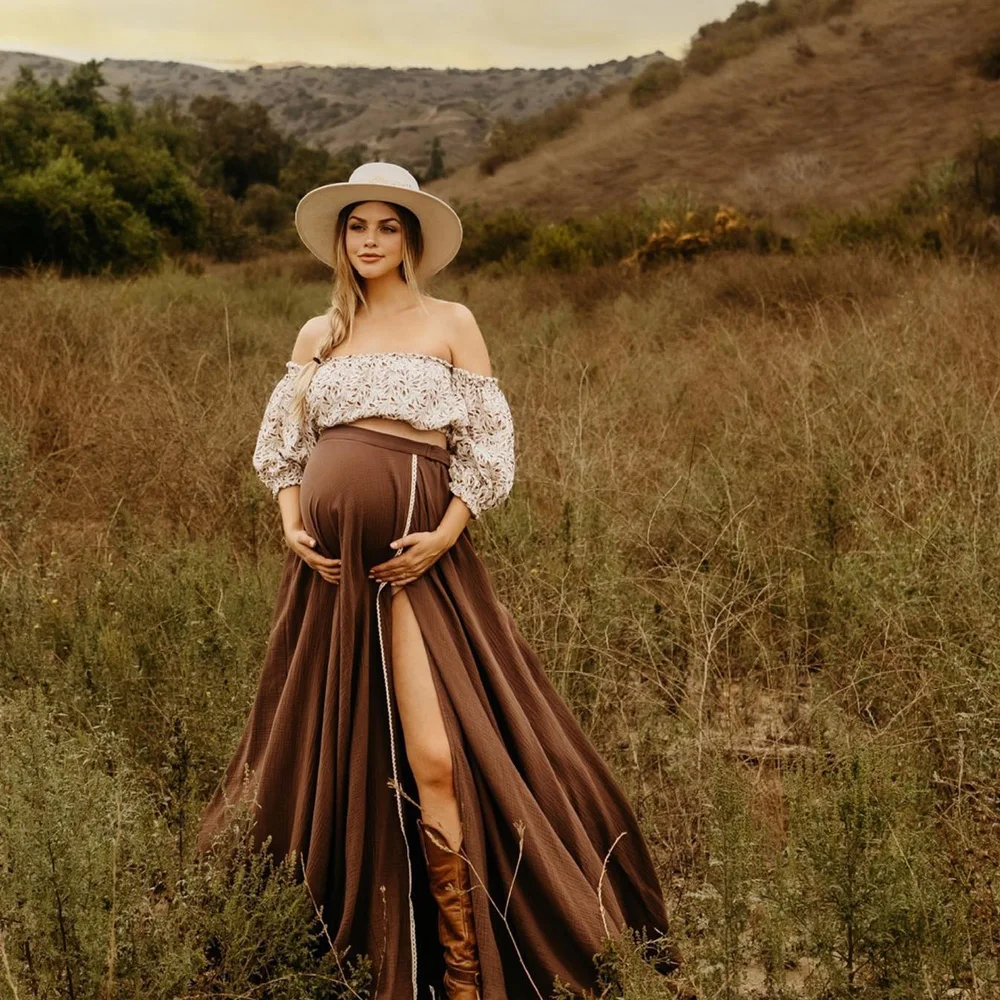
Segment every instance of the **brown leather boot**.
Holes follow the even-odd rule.
[[[444,985],[448,1000],[480,1000],[480,974],[477,941],[473,920],[470,875],[466,861],[447,846],[447,838],[435,827],[418,820],[421,831],[421,842],[428,870],[430,889],[438,905],[439,912],[438,925],[439,937],[444,949],[445,970]]]

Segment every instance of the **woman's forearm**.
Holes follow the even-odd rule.
[[[458,497],[453,494],[450,502],[437,529],[447,540],[449,545],[453,545],[457,540],[471,519],[472,515],[467,505]]]
[[[283,530],[286,538],[292,531],[303,528],[300,506],[300,486],[296,484],[282,488],[278,493],[277,497],[283,525]]]

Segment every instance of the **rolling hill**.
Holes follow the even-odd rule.
[[[728,63],[712,76],[689,75],[677,91],[644,109],[632,109],[624,93],[615,94],[588,110],[569,132],[485,178],[472,164],[428,186],[444,199],[478,200],[487,209],[513,204],[533,209],[542,217],[554,219],[612,207],[663,186],[681,184],[712,197],[771,212],[802,201],[834,208],[855,206],[899,189],[921,164],[952,156],[970,142],[977,122],[991,129],[1000,128],[1000,83],[978,77],[971,58],[988,37],[1000,33],[1000,5],[994,0],[858,0],[852,15],[774,38],[746,57]]]
[[[397,159],[424,168],[433,137],[440,137],[448,169],[475,160],[482,150],[484,137],[498,116],[524,117],[544,110],[564,98],[585,93],[598,93],[609,85],[635,76],[652,60],[664,57],[658,50],[645,56],[605,62],[581,68],[459,70],[420,68],[397,69],[348,66],[329,67],[305,65],[264,67],[227,71],[176,62],[106,59],[98,63],[107,83],[105,94],[112,99],[120,86],[128,86],[136,103],[142,107],[155,99],[176,97],[183,107],[195,95],[224,97],[237,102],[257,101],[269,109],[273,123],[284,133],[333,152],[365,142],[374,158]],[[31,67],[41,81],[67,76],[75,62],[30,53],[0,52],[0,89],[15,81],[20,65]]]

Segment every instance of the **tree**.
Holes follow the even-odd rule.
[[[67,273],[95,274],[105,270],[120,273],[144,269],[156,263],[160,254],[159,242],[147,218],[117,196],[107,178],[89,171],[71,154],[67,153],[35,171],[18,175],[0,187],[0,230],[5,234],[0,246],[0,266],[16,267],[33,263],[52,264]]]
[[[118,124],[122,131],[131,132],[135,127],[137,119],[137,111],[132,94],[131,89],[128,85],[122,85],[117,88],[118,101],[115,106],[115,112]]]
[[[439,135],[433,138],[430,153],[430,162],[425,180],[431,181],[444,176],[445,172],[443,152]]]
[[[114,116],[107,102],[101,94],[99,88],[107,84],[96,60],[91,60],[86,63],[75,66],[64,83],[54,80],[50,82],[49,89],[58,106],[64,110],[76,112],[88,120],[93,127],[96,136],[114,136],[117,131]]]
[[[331,157],[327,150],[296,144],[287,163],[281,168],[279,188],[297,201],[308,191],[317,186],[334,181],[331,168]]]
[[[106,174],[117,196],[145,214],[152,224],[176,237],[185,249],[197,248],[203,212],[201,197],[195,185],[167,150],[137,141],[130,135],[117,138],[97,140],[81,158],[88,167]]]
[[[285,139],[271,124],[267,110],[256,101],[240,106],[225,98],[197,96],[190,103],[189,109],[199,133],[199,152],[198,179],[203,185],[218,187],[233,197],[242,199],[250,185],[258,183],[277,185],[287,149]]]
[[[273,235],[288,225],[292,217],[293,207],[289,202],[288,196],[277,188],[270,185],[256,184],[250,187],[242,204],[241,218],[243,222],[251,224],[264,234]]]

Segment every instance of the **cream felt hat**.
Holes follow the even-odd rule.
[[[420,221],[424,247],[423,256],[417,268],[418,278],[426,278],[441,270],[456,256],[462,241],[462,224],[456,212],[443,200],[419,189],[418,183],[410,172],[397,164],[376,161],[360,165],[352,173],[348,181],[322,185],[306,193],[299,202],[295,214],[296,229],[305,246],[321,261],[332,267],[334,226],[339,212],[347,204],[365,201],[381,201],[399,204],[413,211]]]

